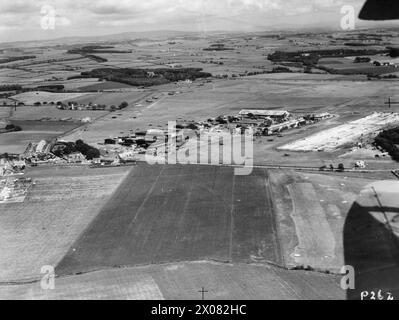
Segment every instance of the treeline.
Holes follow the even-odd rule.
[[[102,46],[98,45],[100,46],[86,46],[79,48],[75,48],[67,51],[67,53],[72,54],[84,54],[82,55],[97,53],[130,53],[133,51],[129,50],[117,50],[112,46]]]
[[[367,57],[356,57],[354,61],[354,63],[367,63],[371,62],[371,58]]]
[[[61,157],[66,156],[75,152],[79,152],[83,154],[87,160],[92,160],[100,157],[100,151],[97,149],[85,143],[81,140],[77,140],[75,143],[71,142],[59,142],[53,147],[52,152],[52,153],[58,157]]]
[[[63,91],[65,89],[64,85],[60,85],[56,84],[58,85],[49,85],[39,86],[34,89],[34,90],[41,91],[56,92]]]
[[[359,68],[353,67],[355,68],[337,69],[331,68],[321,65],[317,65],[317,69],[319,69],[328,72],[329,74],[350,75],[365,75],[371,77],[378,77],[384,74],[387,74],[395,72],[396,70],[395,66],[381,66],[377,68],[376,67],[371,65],[370,67],[362,68],[363,67]]]
[[[2,133],[17,132],[22,131],[22,128],[19,126],[17,126],[13,124],[7,124],[5,127],[5,128],[0,129],[0,133]]]
[[[399,48],[389,47],[390,53],[390,57],[394,58],[399,57]]]
[[[109,61],[105,58],[95,55],[91,54],[88,54],[84,56],[87,58],[93,60],[100,63],[108,62]]]
[[[223,44],[213,44],[211,45],[210,46],[210,47],[202,49],[205,51],[222,51],[235,50],[232,48],[225,47],[225,45]]]
[[[202,68],[191,68],[169,69],[138,69],[126,68],[120,69],[103,68],[99,69],[95,69],[87,72],[82,72],[80,76],[75,76],[68,79],[85,78],[98,78],[102,80],[112,81],[126,84],[134,86],[151,86],[170,83],[171,82],[190,80],[194,80],[198,78],[205,78],[212,77],[211,73],[202,72]]]
[[[375,145],[379,147],[388,152],[392,159],[399,162],[399,148],[397,147],[399,144],[399,128],[395,128],[393,129],[385,130],[378,135],[375,139]]]
[[[17,61],[30,59],[34,59],[37,57],[35,56],[20,56],[18,57],[12,57],[4,58],[0,59],[0,64],[1,64]]]
[[[314,65],[318,63],[319,59],[323,58],[332,57],[362,56],[363,55],[374,55],[382,53],[388,53],[391,51],[388,49],[384,50],[372,49],[351,49],[341,48],[339,49],[316,50],[304,51],[295,51],[291,52],[285,51],[277,51],[272,54],[269,54],[267,58],[271,61],[276,62],[288,61],[289,62],[301,62],[306,65]]]
[[[22,90],[22,86],[20,85],[14,84],[10,84],[8,85],[0,85],[0,92],[9,91],[17,91]]]

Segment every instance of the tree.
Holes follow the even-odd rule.
[[[9,124],[11,125],[7,125],[5,129],[8,131],[22,131],[22,128],[18,126],[13,125],[15,124]]]
[[[94,148],[92,148],[88,150],[86,154],[86,159],[88,160],[92,160],[96,158],[99,158],[100,156],[100,151]]]
[[[336,169],[340,172],[346,171],[345,170],[344,164],[340,163],[338,166],[338,169]]]
[[[119,107],[121,109],[123,109],[129,106],[129,104],[125,101],[121,103]]]
[[[187,129],[193,130],[197,130],[198,128],[198,126],[192,123],[190,123],[187,127]]]

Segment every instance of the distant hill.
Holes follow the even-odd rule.
[[[193,37],[199,36],[201,33],[193,32],[182,31],[166,30],[162,30],[158,31],[134,32],[127,32],[116,34],[105,35],[99,36],[83,36],[65,37],[47,40],[20,41],[0,43],[1,49],[6,49],[17,45],[20,47],[46,46],[61,45],[69,45],[83,43],[83,44],[91,42],[95,43],[102,42],[116,42],[140,39],[141,40],[149,40],[153,39],[156,40],[180,37],[188,36]]]

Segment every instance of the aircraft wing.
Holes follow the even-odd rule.
[[[399,19],[399,0],[367,0],[364,6],[359,15],[359,18],[363,20],[392,20]]]

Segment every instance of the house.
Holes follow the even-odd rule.
[[[19,169],[25,169],[26,165],[26,164],[25,160],[14,160],[13,162],[13,166],[18,168]]]
[[[86,159],[84,155],[82,153],[78,152],[74,152],[66,156],[65,157],[69,164],[70,163],[81,163],[86,161]]]

